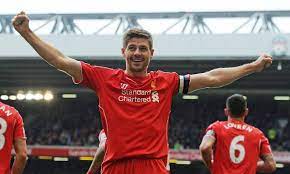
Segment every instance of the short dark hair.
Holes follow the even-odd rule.
[[[238,118],[236,117],[241,117],[244,112],[246,111],[247,107],[247,103],[246,99],[243,95],[239,94],[235,94],[227,98],[226,105],[227,109],[230,111],[231,115],[232,116]]]
[[[143,29],[139,28],[132,28],[130,29],[124,33],[123,38],[123,47],[126,48],[129,41],[130,40],[133,38],[144,38],[148,40],[150,49],[152,49],[153,45],[153,41],[152,36],[149,32]]]

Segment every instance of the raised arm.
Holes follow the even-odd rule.
[[[14,140],[14,147],[16,155],[15,159],[13,163],[11,174],[22,174],[26,164],[27,156],[27,151],[26,140],[21,138],[18,138]]]
[[[25,12],[21,12],[15,16],[12,21],[14,27],[19,33],[33,48],[41,57],[51,65],[60,70],[68,74],[73,77],[76,81],[78,81],[82,80],[81,67],[80,62],[74,59],[68,57],[64,55],[58,50],[51,45],[45,42],[36,35],[29,27],[29,19]]]
[[[262,161],[259,161],[257,165],[257,172],[264,173],[271,173],[275,171],[276,169],[276,163],[273,157],[272,153],[268,154],[266,154],[261,156]]]
[[[214,134],[213,130],[209,130],[203,138],[201,143],[199,147],[200,153],[203,161],[207,168],[211,169],[212,163],[212,153],[213,149],[212,149],[214,144],[216,140],[214,136]]]
[[[217,87],[221,87],[231,83],[238,79],[255,72],[259,72],[266,68],[270,66],[272,62],[272,57],[268,55],[262,55],[256,60],[250,63],[235,67],[223,68],[219,68],[203,73],[196,74],[190,75],[189,89],[188,92],[192,92],[192,91],[204,88]]]

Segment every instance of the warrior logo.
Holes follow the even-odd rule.
[[[120,88],[122,89],[126,89],[128,86],[128,84],[122,83],[120,83]]]

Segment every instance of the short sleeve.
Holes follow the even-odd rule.
[[[172,84],[173,90],[173,94],[176,95],[177,94],[179,90],[179,84],[180,86],[179,82],[180,84],[179,75],[177,73],[173,72],[172,74],[173,76],[171,84]]]
[[[83,86],[87,87],[95,91],[97,91],[102,87],[102,83],[106,82],[106,77],[109,77],[114,71],[113,69],[105,67],[99,66],[94,66],[87,63],[81,61],[82,73],[82,80],[78,82],[75,81],[75,83],[80,84]]]
[[[27,139],[26,138],[24,126],[23,120],[21,116],[17,110],[15,113],[15,120],[14,135],[14,139],[21,138]]]
[[[157,71],[158,75],[159,75],[163,78],[162,79],[166,81],[167,87],[170,91],[173,94],[171,95],[176,95],[178,93],[179,83],[179,75],[175,72],[167,72]]]
[[[205,135],[207,135],[212,136],[216,138],[216,135],[218,131],[218,126],[219,122],[218,121],[213,123],[207,127]]]
[[[264,155],[267,154],[272,153],[272,152],[269,141],[268,140],[264,135],[263,133],[260,140],[260,155]]]

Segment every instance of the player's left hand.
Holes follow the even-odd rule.
[[[252,61],[252,65],[254,65],[254,67],[256,71],[256,72],[260,72],[266,68],[268,68],[272,63],[272,58],[271,56],[266,54],[262,54],[258,59],[253,62]]]

